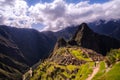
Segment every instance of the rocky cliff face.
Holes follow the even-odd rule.
[[[99,35],[101,34],[96,33],[90,29],[86,23],[81,23],[83,24],[79,25],[78,29],[75,34],[72,38],[72,39],[68,41],[69,46],[70,45],[74,45],[86,48],[91,49],[97,52],[98,53],[103,54],[101,55],[106,55],[107,52],[111,50],[109,49],[115,49],[120,47],[120,41],[119,41],[115,39],[104,35]]]
[[[94,50],[99,53],[104,54],[102,55],[106,55],[107,52],[111,50],[109,49],[113,49],[118,48],[120,47],[120,41],[117,40],[113,38],[103,35],[101,35],[92,31],[87,25],[86,23],[82,23],[79,27],[77,31],[74,36],[73,35],[72,41],[76,42],[76,44],[82,47]]]
[[[61,47],[66,47],[67,46],[67,42],[63,39],[65,38],[59,38],[56,43],[54,49],[54,51],[60,48]]]

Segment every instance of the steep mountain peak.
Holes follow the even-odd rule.
[[[59,38],[57,42],[59,43],[59,47],[60,45],[61,47],[65,45],[66,44],[66,40],[65,42],[64,38]]]
[[[88,27],[87,23],[83,23],[80,25],[79,26],[77,33],[79,32],[79,31],[83,33],[83,32],[87,34],[88,33],[94,32]]]
[[[82,23],[78,28],[78,29],[72,39],[72,41],[71,39],[68,43],[71,45],[76,45],[86,48],[91,49],[95,51],[104,55],[106,55],[107,52],[110,51],[111,48],[115,49],[120,47],[120,42],[117,40],[113,38],[103,35],[98,34],[91,30],[86,23]]]
[[[86,38],[90,35],[93,35],[94,33],[88,26],[86,23],[81,23],[83,24],[79,25],[78,29],[72,39],[73,40],[75,40],[77,42],[81,42],[81,39]]]
[[[88,31],[93,31],[88,27],[87,23],[81,23],[83,24],[79,25],[79,29],[77,30]]]
[[[56,43],[54,50],[54,51],[61,47],[65,47],[67,44],[67,42],[63,39],[65,38],[59,38]]]
[[[59,38],[57,42],[58,43],[58,47],[62,47],[66,46],[66,40],[65,42],[64,38]]]

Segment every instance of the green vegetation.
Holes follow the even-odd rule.
[[[92,60],[88,57],[89,56],[81,51],[83,50],[77,49],[76,50],[70,49],[70,50],[71,54],[77,58],[77,59],[86,61],[90,61]]]
[[[37,70],[34,71],[34,75],[35,74],[31,79],[32,80],[39,80],[40,79],[51,80],[49,79],[54,80],[58,80],[63,79],[63,80],[67,79],[78,80],[78,79],[85,80],[88,76],[88,75],[92,73],[92,69],[94,65],[94,63],[92,62],[87,63],[80,66],[70,65],[65,66],[54,64],[56,63],[52,63],[48,62],[50,63],[42,64],[40,65]]]
[[[104,74],[106,69],[105,64],[105,62],[103,61],[101,61],[100,64],[98,73],[94,76],[92,80],[99,80],[100,77]]]
[[[76,77],[75,80],[85,80],[88,76],[90,74],[93,72],[93,68],[94,64],[93,62],[88,62],[90,63],[87,63],[83,65],[80,66],[80,70],[79,68],[77,75],[76,73]]]
[[[117,63],[114,65],[113,66],[110,70],[101,77],[100,80],[120,80],[120,62],[118,63]]]
[[[115,62],[120,61],[120,49],[115,49],[111,50],[108,54],[106,58],[106,61],[108,65],[114,64]]]
[[[89,57],[89,54],[85,53],[83,53],[81,49],[77,48],[62,48],[58,49],[58,55],[56,50],[56,54],[53,54],[50,58],[46,60],[42,63],[40,64],[36,70],[34,70],[33,74],[33,78],[32,76],[31,80],[42,80],[40,79],[45,80],[68,80],[66,79],[73,80],[84,80],[88,78],[93,72],[93,70],[95,62],[92,62],[92,59],[97,57],[98,56],[94,53],[93,55],[91,52],[92,57]],[[119,80],[120,73],[119,75],[120,69],[119,70],[120,64],[120,62],[116,64],[119,60],[119,54],[120,56],[119,50],[112,50],[106,57],[106,61],[100,61],[99,65],[99,69],[97,73],[97,75],[96,73],[92,79],[93,80]],[[105,63],[109,60],[113,60],[115,62],[111,62],[112,66],[112,68],[111,69],[108,65],[108,68],[106,68],[107,63]],[[77,63],[77,62],[81,64],[70,64],[73,63]],[[85,60],[85,63],[80,63],[83,62],[84,62]],[[109,67],[109,71],[108,69]]]
[[[76,69],[77,68],[79,68],[77,66],[73,65],[67,65],[66,67],[70,72]]]
[[[98,73],[94,76],[92,80],[119,80],[120,76],[120,72],[119,74],[120,70],[119,67],[120,69],[120,62],[117,61],[120,61],[120,49],[114,49],[112,50],[107,54],[106,59],[106,64],[104,61],[100,62],[100,67]],[[109,65],[107,66],[109,67],[105,68],[105,64]],[[111,67],[108,66],[112,65],[111,66]]]
[[[77,59],[78,63],[82,61],[91,61],[91,57],[90,59],[89,56],[87,54],[83,53],[81,49],[69,48],[59,48],[52,56],[50,59],[46,60],[35,70],[34,69],[33,78],[32,76],[31,80],[38,80],[42,79],[49,80],[64,80],[69,79],[76,80],[80,79],[83,80],[87,78],[89,74],[91,74],[93,69],[94,63],[95,62],[89,62],[79,65],[81,64],[76,65],[78,64],[75,65],[68,62],[70,61],[71,62],[73,60]],[[67,59],[68,63],[66,64],[62,64],[58,62],[60,61],[66,62],[66,61]],[[75,62],[73,61],[73,63],[77,63]]]

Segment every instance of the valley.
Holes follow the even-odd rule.
[[[120,80],[120,0],[0,0],[0,80]]]
[[[56,32],[50,32],[52,31],[44,32],[39,32],[35,30],[31,29],[23,29],[13,28],[5,26],[1,26],[0,29],[0,58],[1,56],[0,65],[0,75],[3,77],[0,77],[1,80],[4,80],[5,78],[9,80],[61,80],[103,80],[101,79],[107,80],[111,78],[113,80],[118,80],[119,76],[118,70],[115,70],[119,68],[120,53],[120,49],[119,51],[120,45],[120,41],[110,36],[102,35],[93,31],[86,23],[83,23],[75,27],[69,27],[63,30]],[[111,73],[118,73],[118,74],[115,75]],[[111,77],[106,77],[109,76]]]

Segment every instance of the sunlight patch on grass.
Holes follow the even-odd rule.
[[[87,61],[91,61],[90,57],[89,59],[88,56],[79,49],[77,50],[70,50],[71,54],[77,58],[77,59]]]
[[[66,67],[70,72],[76,69],[78,67],[74,65],[67,65]]]

